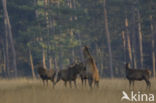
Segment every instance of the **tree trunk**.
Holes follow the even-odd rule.
[[[43,47],[42,54],[42,58],[43,66],[46,70],[47,69],[46,62],[46,54],[44,49]]]
[[[111,76],[113,78],[114,73],[113,75],[113,69],[112,56],[111,44],[110,35],[108,24],[108,19],[106,5],[106,0],[104,0],[104,16],[105,28],[106,32],[107,42],[109,54],[109,64]]]
[[[59,71],[57,60],[57,58],[55,56],[54,63],[55,70]]]
[[[29,50],[30,62],[31,66],[32,74],[33,79],[36,79],[36,76],[34,70],[33,58],[32,55],[31,50]]]
[[[6,67],[7,77],[10,77],[10,65],[9,54],[8,49],[9,51],[8,40],[8,36],[7,25],[5,25],[5,56],[6,60],[5,58],[5,63]],[[6,24],[6,19],[4,19],[5,24]]]
[[[4,42],[2,39],[2,50],[3,54],[2,52],[3,58],[3,65],[4,77],[8,77],[8,75],[6,65],[7,65],[6,62],[6,55]]]
[[[130,37],[128,33],[127,35],[127,42],[128,46],[129,56],[131,64],[132,64],[132,51],[131,46]]]
[[[79,49],[80,53],[79,51],[80,55],[80,60],[84,59],[83,58],[82,47],[81,49],[82,45],[82,42],[81,37],[79,33],[77,33],[79,43],[80,43]]]
[[[54,25],[55,21],[53,16],[51,15],[50,14],[48,11],[44,11],[47,12],[47,15],[45,15],[46,17],[47,25],[48,33],[47,46],[48,47],[47,50],[47,59],[49,60],[48,67],[48,68],[52,68],[51,65],[53,64],[50,64],[50,62],[52,59],[50,53],[51,55],[50,46],[51,46],[50,43],[50,36],[52,36],[53,35],[55,30]],[[50,5],[55,5],[53,4],[57,2],[56,1],[51,0],[47,1],[49,3],[44,6],[48,7],[49,10]]]
[[[132,63],[132,54],[131,43],[128,29],[128,19],[126,17],[125,21],[126,33],[125,31],[126,35],[125,33],[126,37],[125,35],[126,40],[125,38],[126,42],[126,56],[127,54],[127,50],[128,52],[130,63],[131,65]],[[125,61],[128,62],[127,60]],[[127,57],[125,58],[127,59]]]
[[[155,74],[155,63],[156,65],[155,57],[156,59],[155,54],[155,50],[154,52],[155,44],[154,46],[155,43],[154,36],[155,38],[154,34],[155,36],[154,29],[152,22],[153,20],[152,19],[152,15],[150,15],[151,26],[151,30],[152,38],[151,37],[152,41],[152,54],[153,68],[153,75],[154,79],[156,75]]]
[[[99,48],[99,52],[101,60],[100,58],[101,62],[100,60],[100,73],[102,76],[106,75],[102,72],[104,71],[103,60],[104,62],[103,58],[102,49]]]
[[[6,35],[8,35],[10,42],[11,49],[13,57],[13,68],[15,72],[15,77],[17,77],[17,68],[16,57],[16,53],[14,45],[14,42],[12,34],[11,26],[8,14],[7,7],[7,1],[6,0],[2,0],[4,15],[4,19],[5,27]]]
[[[136,38],[137,34],[136,36],[136,24],[135,26],[136,22],[136,0],[134,2],[132,1],[133,2],[132,9],[132,19],[131,17],[132,21],[131,20],[132,24],[131,27],[132,35],[132,39],[130,40],[133,40],[132,45],[132,58],[133,60],[132,59],[133,63],[133,68],[137,68],[137,45],[136,47],[137,43],[136,45],[137,38],[136,40],[137,36]]]
[[[72,48],[72,55],[71,59],[72,61],[70,62],[74,62],[77,58],[75,56],[74,48]]]
[[[52,57],[49,57],[49,68],[52,69]]]
[[[57,80],[59,68],[58,67],[56,56],[54,60],[54,65],[56,72],[56,80]]]
[[[46,24],[49,31],[49,21],[47,9],[48,9],[48,0],[44,0],[44,9],[45,9],[44,13],[46,20]]]
[[[123,46],[124,50],[123,48],[124,52],[124,63],[126,60],[126,43],[125,32],[123,30],[121,33],[123,44]]]
[[[138,25],[139,39],[139,45],[140,49],[139,47],[140,51],[140,60],[141,68],[143,68],[143,52],[142,39],[142,35],[141,26],[141,22],[140,13],[138,9],[137,8],[137,13],[138,21]]]
[[[50,56],[50,35],[54,33],[52,33],[52,27],[53,29],[52,25],[53,23],[51,15],[49,15],[49,5],[52,5],[50,0],[44,0],[44,10],[45,8],[44,14],[46,23],[47,33],[47,37],[48,37],[46,41],[47,48],[46,49],[47,60],[51,59],[49,58]],[[50,66],[49,62],[47,62],[47,68],[51,67]]]
[[[34,6],[37,6],[38,4],[38,0],[34,0]],[[39,11],[35,10],[35,15],[37,19],[38,17],[38,12]]]

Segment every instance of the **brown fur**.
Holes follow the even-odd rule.
[[[72,87],[71,83],[73,80],[75,87],[77,87],[76,83],[77,75],[80,74],[83,68],[83,64],[81,63],[74,63],[70,65],[65,69],[61,69],[58,73],[57,79],[55,83],[55,84],[61,80],[63,80],[66,87],[67,82],[69,82],[70,86],[71,87]]]
[[[147,89],[150,89],[151,84],[149,78],[150,80],[151,72],[151,71],[147,69],[133,69],[128,66],[131,64],[127,63],[126,66],[126,77],[129,81],[129,87],[131,87],[131,83],[133,83],[133,88],[134,86],[134,81],[138,80],[137,81],[145,80],[145,81],[147,85]]]
[[[94,82],[96,86],[98,86],[100,78],[98,69],[97,68],[96,64],[93,58],[90,54],[87,46],[84,46],[83,51],[84,56],[86,63],[87,66],[88,64],[89,68],[88,69],[90,70],[87,70],[88,74],[88,81],[91,88],[92,86],[92,82]]]
[[[45,84],[45,80],[47,83],[48,86],[48,80],[51,80],[54,86],[54,80],[55,74],[56,72],[52,69],[48,69],[50,70],[45,69],[43,66],[39,66],[37,69],[38,75],[39,73],[41,80],[42,78],[43,84],[44,86]]]

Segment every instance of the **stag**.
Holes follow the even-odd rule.
[[[69,66],[68,67],[68,68],[60,70],[58,73],[56,82],[55,83],[56,86],[56,83],[60,81],[61,80],[65,81],[64,82],[65,88],[67,86],[67,82],[69,82],[71,88],[71,83],[73,80],[75,87],[77,87],[76,83],[76,79],[78,75],[81,71],[83,68],[83,67],[82,63],[75,63]]]
[[[134,69],[130,68],[130,64],[128,62],[126,65],[126,77],[129,81],[129,88],[131,88],[131,84],[133,84],[133,89],[134,87],[134,81],[138,81],[145,80],[147,86],[146,89],[150,89],[151,85],[151,84],[149,80],[151,75],[151,71],[147,69],[142,70],[138,69]]]
[[[53,84],[54,87],[54,79],[56,72],[52,69],[48,69],[50,70],[45,69],[43,66],[39,66],[37,69],[38,74],[39,74],[41,79],[42,79],[44,87],[45,85],[45,80],[48,87],[48,80],[51,80]]]

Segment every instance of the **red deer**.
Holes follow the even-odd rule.
[[[83,69],[83,65],[80,63],[75,63],[71,65],[68,67],[68,68],[60,70],[58,73],[57,79],[55,83],[55,84],[61,80],[65,81],[64,82],[65,88],[67,84],[67,82],[69,82],[71,88],[71,82],[73,81],[75,85],[75,87],[77,87],[76,84],[76,79],[78,75],[81,71]]]
[[[46,69],[42,66],[38,66],[37,71],[40,76],[41,80],[42,78],[43,84],[44,86],[45,84],[45,80],[47,83],[47,87],[48,85],[48,80],[51,80],[53,84],[54,87],[54,79],[56,72],[53,70],[52,69],[48,70]]]
[[[92,89],[92,84],[94,81],[95,86],[99,87],[99,78],[100,80],[99,72],[96,65],[94,60],[92,56],[90,54],[87,46],[84,46],[83,49],[83,54],[85,59],[86,69],[88,80],[89,85]]]
[[[130,68],[129,64],[130,65],[128,62],[126,65],[126,77],[129,81],[129,88],[131,88],[131,83],[133,83],[133,89],[134,87],[134,81],[137,80],[138,81],[145,80],[146,84],[147,84],[147,88],[145,89],[150,89],[151,85],[150,81],[149,80],[151,75],[151,71],[147,69],[142,70],[140,69],[134,69]]]

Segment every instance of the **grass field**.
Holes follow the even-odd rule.
[[[21,78],[23,79],[4,80],[0,80],[0,103],[132,103],[125,100],[123,101],[120,100],[122,96],[122,92],[123,90],[127,92],[128,94],[130,91],[128,85],[128,81],[123,79],[104,79],[100,81],[100,88],[89,89],[89,87],[82,87],[80,82],[78,79],[78,88],[69,88],[69,84],[67,88],[64,87],[63,82],[59,82],[54,89],[51,84],[49,80],[49,86],[47,87],[43,86],[41,80],[35,80],[27,79]],[[150,91],[145,91],[145,86],[146,88],[145,82],[136,82],[135,85],[135,91],[141,91],[141,93],[154,93],[152,94],[156,95],[156,82],[155,80],[151,80],[152,86]],[[144,103],[146,102],[142,102],[140,103]]]

